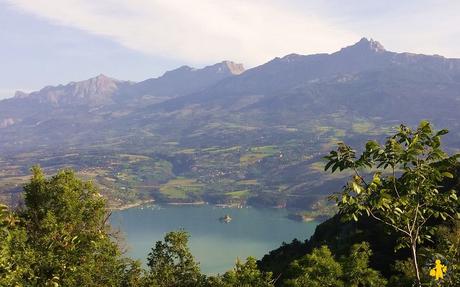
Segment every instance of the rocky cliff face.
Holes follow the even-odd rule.
[[[171,71],[166,72],[163,76],[146,80],[138,83],[119,92],[120,98],[126,101],[134,100],[140,102],[145,105],[159,102],[164,100],[183,96],[201,91],[209,87],[214,85],[223,80],[240,74],[245,71],[243,65],[228,61],[223,62],[208,66],[201,69],[197,69],[187,66],[183,66]]]
[[[102,74],[98,76],[87,80],[76,82],[72,82],[66,85],[50,86],[44,88],[39,91],[33,92],[28,94],[20,91],[16,92],[15,99],[26,99],[41,104],[50,105],[56,107],[61,107],[71,105],[82,105],[95,106],[110,103],[114,94],[120,87],[130,85],[130,82],[116,80]]]

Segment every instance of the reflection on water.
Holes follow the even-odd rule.
[[[180,229],[184,229],[191,234],[190,247],[193,254],[200,263],[202,271],[207,274],[221,273],[232,268],[237,257],[244,259],[249,256],[260,258],[269,251],[280,246],[282,242],[289,242],[296,238],[302,241],[311,236],[318,222],[298,222],[287,219],[287,210],[279,209],[239,208],[221,208],[209,205],[195,206],[164,206],[152,205],[113,212],[111,219],[112,225],[119,227],[124,233],[129,248],[128,255],[138,259],[145,260],[155,242],[163,239],[166,232]],[[218,220],[228,214],[233,219],[227,224]]]

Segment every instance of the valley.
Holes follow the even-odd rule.
[[[376,41],[363,38],[355,44],[332,54],[301,55],[291,54],[245,71],[242,65],[226,61],[200,69],[184,66],[156,78],[138,82],[116,80],[103,75],[87,80],[43,89],[29,94],[20,92],[15,97],[0,101],[0,194],[2,201],[14,204],[20,201],[21,186],[29,177],[31,166],[38,164],[51,174],[62,168],[74,168],[79,175],[96,183],[112,208],[121,208],[148,201],[179,204],[202,203],[286,208],[311,212],[320,218],[323,212],[313,209],[330,194],[340,189],[347,174],[335,175],[323,173],[323,156],[341,140],[353,146],[369,139],[383,140],[401,123],[414,124],[426,118],[437,126],[451,129],[445,146],[455,152],[460,142],[460,125],[456,118],[460,103],[457,99],[460,94],[460,60],[440,57],[387,51]],[[330,214],[330,207],[324,206],[325,213]]]

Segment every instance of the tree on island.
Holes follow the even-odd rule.
[[[434,131],[430,123],[426,121],[422,121],[417,129],[413,130],[404,125],[400,126],[397,133],[387,139],[385,143],[381,145],[375,141],[368,141],[359,158],[352,148],[343,143],[339,143],[337,149],[325,157],[328,161],[324,170],[340,171],[351,170],[354,175],[340,193],[332,196],[338,204],[339,212],[356,221],[362,216],[366,215],[390,227],[400,235],[400,247],[410,247],[417,287],[422,285],[418,246],[431,239],[437,230],[438,225],[428,223],[433,220],[444,221],[460,218],[458,192],[454,190],[442,190],[442,182],[453,177],[452,173],[458,161],[459,154],[451,156],[441,149],[441,137],[446,134],[447,130]]]

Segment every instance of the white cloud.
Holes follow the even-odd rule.
[[[345,30],[324,19],[309,15],[305,11],[301,13],[281,0],[227,0],[223,1],[213,0],[96,0],[7,0],[12,7],[48,20],[55,24],[81,29],[90,33],[107,37],[131,49],[152,55],[168,57],[191,63],[206,63],[228,59],[242,62],[251,66],[262,63],[274,57],[294,52],[305,53],[332,52],[357,40],[361,36]]]
[[[460,27],[459,22],[460,0],[391,0],[379,1],[345,0],[312,0],[303,2],[309,5],[309,9],[315,10],[315,15],[326,15],[336,21],[343,29],[356,32],[356,34],[371,37],[379,41],[390,51],[430,54],[438,54],[448,57],[460,57]]]

